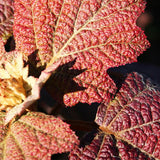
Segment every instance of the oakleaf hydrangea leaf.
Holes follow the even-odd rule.
[[[51,64],[58,59],[62,59],[62,65],[76,59],[76,61],[72,68],[72,69],[81,70],[86,69],[83,73],[75,77],[74,76],[74,81],[84,89],[80,91],[78,90],[64,95],[64,103],[69,106],[75,105],[78,101],[89,103],[105,101],[109,100],[115,92],[116,88],[114,83],[106,72],[108,68],[126,64],[127,63],[135,62],[137,57],[149,46],[149,44],[144,33],[140,28],[136,26],[136,21],[138,17],[145,8],[145,0],[82,0],[51,0],[47,1],[37,0],[28,1],[24,0],[15,0],[15,10],[14,33],[16,44],[16,49],[26,57],[31,54],[36,50],[38,50],[38,57],[42,63],[47,63]]]
[[[76,136],[73,131],[69,128],[69,125],[65,123],[61,120],[52,116],[43,114],[44,113],[33,112],[29,112],[16,121],[10,124],[8,131],[6,126],[5,128],[4,125],[4,118],[5,114],[1,112],[0,113],[0,155],[2,159],[7,160],[19,159],[23,160],[30,159],[38,160],[42,159],[49,160],[51,159],[51,154],[61,153],[63,152],[67,152],[74,148],[78,143],[78,140]]]
[[[96,121],[100,126],[101,131],[97,134],[90,144],[82,148],[76,147],[70,154],[70,160],[104,160],[108,159],[121,160],[149,160],[160,159],[160,97],[160,93],[158,88],[151,83],[150,79],[146,79],[141,75],[137,73],[130,73],[127,77],[121,88],[114,99],[109,103],[101,104],[99,107],[96,118]]]
[[[130,73],[127,77],[121,88],[114,99],[110,103],[102,104],[99,107],[95,121],[100,125],[100,129],[108,135],[113,135],[117,141],[116,145],[119,153],[120,158],[125,159],[132,159],[130,156],[136,155],[134,151],[135,149],[130,150],[131,146],[138,149],[138,150],[146,155],[155,159],[160,159],[160,92],[158,88],[152,84],[150,79],[145,78],[141,75],[137,73]],[[128,149],[131,151],[128,153]],[[146,159],[144,158],[138,158],[141,159]]]
[[[103,134],[105,133],[100,133],[96,135],[96,136],[93,140],[90,145],[85,146],[85,148],[78,148],[78,147],[71,152],[70,155],[70,160],[96,160],[108,160],[106,159],[117,160],[154,160],[154,158],[152,158],[147,155],[136,148],[128,144],[127,144],[123,141],[118,139],[116,140],[114,136]]]
[[[14,13],[13,8],[13,0],[0,0],[0,38],[2,38],[5,43],[9,36],[10,37],[12,35],[13,31],[13,22],[14,20],[13,11]]]

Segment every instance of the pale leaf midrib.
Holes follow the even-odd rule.
[[[154,157],[153,156],[153,155],[140,148],[129,141],[123,137],[118,137],[120,136],[116,137],[115,135],[116,138],[127,143],[133,147],[136,148],[146,155],[148,155],[148,157],[149,157],[153,158],[152,157],[156,159],[154,160],[159,160]],[[117,147],[118,149],[118,146]]]
[[[148,122],[140,125],[136,125],[136,126],[125,129],[118,132],[116,133],[119,135],[121,135],[126,132],[130,131],[134,129],[141,128],[145,126],[147,126],[155,123],[160,122],[160,118],[159,120],[153,121]]]
[[[107,127],[107,128],[111,128],[109,127],[114,123],[117,118],[118,117],[120,117],[118,116],[122,113],[121,112],[125,110],[129,103],[131,103],[134,99],[142,94],[143,96],[143,92],[144,92],[148,89],[149,89],[147,86],[146,87],[132,98],[132,99],[127,102],[128,103],[123,106],[120,105],[122,108],[116,115],[112,120]],[[118,103],[120,102],[116,99],[118,98],[114,98],[118,101]],[[128,84],[128,83],[127,82],[127,84]],[[111,103],[112,103],[112,102],[111,101]],[[108,109],[108,108],[107,107],[107,109]]]
[[[64,0],[62,5],[61,8],[57,21],[55,26],[55,30],[53,36],[53,58],[55,54],[56,54],[55,49],[54,43],[55,35],[59,22],[62,12],[64,6],[65,0]]]
[[[85,24],[78,30],[72,34],[72,35],[68,40],[63,46],[57,53],[55,57],[53,57],[53,60],[51,61],[53,61],[59,58],[68,56],[68,53],[67,55],[63,55],[61,54],[66,47],[72,40],[75,36],[83,30],[84,30],[87,25],[91,22],[92,22],[92,18],[93,20],[94,18],[100,11],[103,7],[108,6],[106,5],[112,1],[113,0],[109,0],[104,6],[101,6],[93,16],[87,20]],[[137,3],[138,3],[138,1],[136,2],[131,4],[131,5],[125,7],[117,11],[120,11],[125,9],[131,6],[136,4]],[[110,16],[115,14],[117,12],[113,12],[113,13],[105,17],[105,18],[110,17]],[[73,54],[75,54],[74,52]]]
[[[78,30],[72,34],[72,35],[64,45],[57,53],[57,55],[60,55],[60,56],[55,56],[57,57],[61,57],[61,56],[61,54],[66,47],[71,41],[75,36],[76,35],[82,31],[89,22],[90,24],[91,19],[93,19],[99,12],[102,8],[102,5],[98,10],[92,17],[88,19],[84,25]],[[113,0],[111,0],[107,2],[107,4],[111,1]],[[64,56],[69,56],[67,55],[66,55]]]

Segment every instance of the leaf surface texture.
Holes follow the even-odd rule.
[[[89,160],[104,160],[108,159],[117,160],[154,160],[154,159],[149,157],[144,153],[143,153],[136,148],[120,140],[116,140],[113,136],[109,135],[106,135],[102,133],[98,134],[97,134],[95,138],[93,140],[90,145],[85,146],[85,148],[77,148],[71,152],[69,156],[70,160],[84,160],[82,159]]]
[[[87,145],[84,149],[79,148],[71,153],[71,158],[72,160],[76,157],[82,160],[85,156],[89,159],[105,159],[107,158],[119,160],[118,159],[132,160],[136,159],[140,160],[145,159],[160,159],[160,92],[158,88],[152,84],[150,80],[145,78],[141,75],[134,72],[129,74],[126,79],[121,88],[114,99],[110,102],[105,104],[101,104],[98,109],[95,121],[100,125],[101,133],[98,134],[88,147]],[[92,153],[95,156],[91,156]]]
[[[61,120],[52,116],[46,115],[42,113],[34,112],[29,112],[25,115],[24,115],[17,121],[11,124],[10,128],[7,132],[7,128],[5,128],[3,124],[4,122],[4,113],[1,112],[0,119],[0,127],[1,125],[0,132],[1,139],[0,144],[0,152],[1,158],[5,159],[6,160],[17,159],[26,160],[36,160],[43,159],[48,160],[51,158],[51,154],[53,154],[65,152],[70,151],[77,143],[78,145],[78,140],[76,136],[73,131],[69,128],[69,125],[65,123]]]
[[[46,1],[38,0],[29,1],[21,0],[15,0],[15,14],[14,33],[16,44],[16,49],[24,55],[28,56],[38,48],[38,56],[42,63],[50,63],[62,58],[62,64],[64,64],[76,60],[75,64],[72,67],[72,69],[79,70],[86,70],[82,73],[74,77],[74,82],[84,89],[78,90],[64,95],[64,103],[69,106],[74,105],[79,102],[87,103],[100,102],[109,99],[115,93],[116,87],[114,83],[106,72],[108,68],[126,64],[136,61],[136,58],[149,46],[149,42],[146,40],[146,36],[140,28],[136,26],[136,21],[138,17],[145,8],[145,0],[82,0],[50,0]],[[71,82],[67,78],[66,76],[67,83]],[[59,76],[66,73],[62,72]]]
[[[13,8],[13,0],[0,0],[0,38],[2,38],[4,42],[6,41],[8,37],[12,35],[13,31],[13,22],[14,20],[13,11],[14,13]]]

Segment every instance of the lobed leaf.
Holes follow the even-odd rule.
[[[0,0],[0,38],[2,38],[5,43],[9,36],[10,37],[12,35],[13,31],[13,24],[14,18],[13,13],[14,15],[13,11],[14,13],[13,4],[13,0]]]
[[[128,145],[138,149],[138,150],[146,155],[155,159],[160,159],[160,100],[160,92],[158,88],[152,84],[150,80],[145,78],[141,74],[136,73],[129,74],[121,88],[114,99],[110,103],[102,104],[99,107],[95,121],[99,124],[101,129],[107,134],[114,135],[116,139],[121,141],[117,141],[117,147],[121,157],[128,155],[127,151]]]
[[[104,160],[108,159],[119,160],[149,160],[160,159],[160,96],[160,92],[158,88],[152,84],[150,80],[145,78],[141,75],[137,73],[130,73],[127,77],[121,88],[114,99],[109,103],[101,104],[98,109],[95,121],[100,125],[101,130],[95,137],[90,144],[82,148],[76,147],[70,154],[70,160],[84,160],[82,159],[91,160]]]
[[[76,136],[73,131],[69,128],[69,125],[65,123],[61,120],[52,116],[43,114],[44,113],[33,112],[29,112],[25,115],[24,115],[19,119],[11,124],[10,124],[8,132],[3,125],[4,121],[4,118],[5,114],[1,112],[0,119],[0,126],[1,124],[0,133],[0,139],[1,137],[0,145],[0,152],[1,158],[5,160],[18,159],[24,160],[29,159],[35,160],[44,159],[48,160],[51,158],[51,154],[61,153],[63,152],[67,152],[74,148],[78,143],[78,140]]]
[[[42,63],[51,63],[59,59],[62,59],[62,65],[76,59],[76,63],[71,68],[77,70],[86,70],[82,73],[72,79],[81,87],[86,89],[77,90],[73,92],[64,95],[64,103],[68,106],[72,106],[79,102],[87,103],[100,102],[104,100],[108,102],[117,89],[114,83],[106,72],[108,68],[126,64],[127,63],[135,62],[137,57],[149,46],[149,42],[146,40],[146,36],[140,28],[136,26],[136,21],[138,17],[145,8],[145,0],[82,0],[51,0],[47,1],[37,0],[30,1],[20,0],[15,0],[15,12],[14,33],[16,44],[16,49],[24,55],[28,56],[38,49],[38,56]],[[54,77],[56,78],[66,74],[62,71]],[[67,84],[71,77],[66,77]],[[53,95],[57,93],[56,89]],[[60,95],[63,96],[64,92]],[[57,80],[53,82],[60,81],[56,79]]]
[[[107,135],[106,136],[103,134],[97,134],[95,138],[92,141],[90,145],[85,146],[85,148],[77,148],[71,152],[69,156],[70,160],[84,160],[82,159],[89,160],[97,160],[101,159],[103,160],[107,159],[111,159],[117,155],[118,157],[118,153],[116,151],[116,146],[113,146],[113,142],[114,143],[111,137]],[[112,153],[110,153],[111,151],[112,149]]]
[[[148,157],[148,156],[137,149],[121,140],[116,140],[114,136],[110,135],[107,135],[103,133],[100,133],[96,135],[96,136],[92,141],[90,145],[85,146],[85,148],[77,148],[72,151],[71,152],[69,156],[70,160],[96,160],[104,160],[108,159],[115,160],[153,160],[153,158]]]

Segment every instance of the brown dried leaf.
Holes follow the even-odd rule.
[[[57,62],[56,62],[49,67],[42,71],[41,74],[38,79],[35,80],[35,84],[33,85],[31,89],[31,93],[22,103],[15,106],[10,110],[7,112],[5,120],[5,125],[9,123],[15,116],[19,115],[19,116],[28,108],[37,100],[40,98],[40,91],[45,82],[47,81],[50,76],[53,72],[54,71],[56,70],[60,63],[60,61],[59,61]]]

